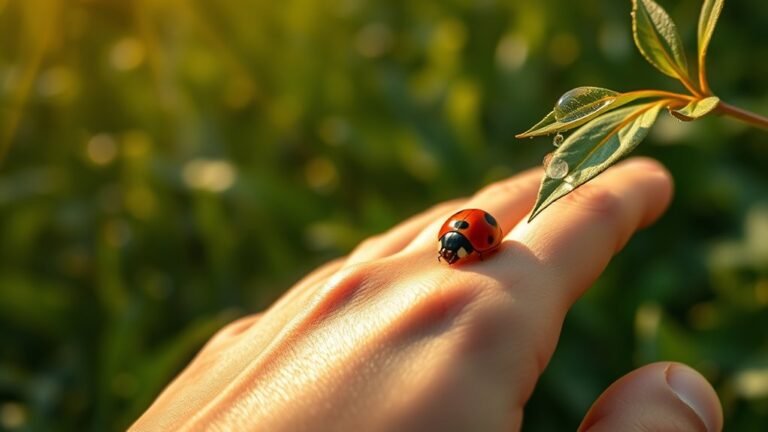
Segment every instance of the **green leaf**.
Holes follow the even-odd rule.
[[[575,88],[563,94],[557,102],[553,111],[556,119],[561,122],[568,123],[586,116],[613,102],[620,93],[604,88],[583,86]]]
[[[542,134],[536,132],[536,131],[547,128],[556,123],[555,113],[556,112],[552,111],[540,121],[528,130],[526,132],[516,135],[517,138],[530,137],[537,136]]]
[[[641,53],[652,65],[665,74],[685,82],[690,82],[684,49],[679,35],[674,23],[664,9],[652,0],[633,0],[633,33],[636,44]]]
[[[706,77],[706,57],[709,44],[717,22],[723,7],[724,0],[704,0],[699,18],[698,33],[698,53],[699,83],[700,87],[705,94],[712,94]]]
[[[663,103],[655,102],[623,108],[610,112],[591,121],[571,135],[554,153],[546,167],[546,174],[542,181],[537,199],[529,223],[548,206],[598,175],[634,149],[644,138],[655,121]]]
[[[698,53],[700,61],[700,67],[703,67],[703,60],[706,56],[707,49],[724,4],[724,0],[704,0],[701,11],[698,28]]]
[[[515,136],[519,138],[541,136],[569,130],[577,127],[604,113],[641,98],[649,97],[648,92],[639,91],[621,94],[611,90],[597,87],[577,87],[567,92],[561,96],[554,108],[545,118],[527,131]]]
[[[678,110],[670,110],[670,113],[682,121],[691,121],[704,116],[709,113],[717,107],[720,101],[717,96],[707,97],[708,98],[694,100],[684,107]]]

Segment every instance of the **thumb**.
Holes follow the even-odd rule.
[[[627,431],[686,431],[717,432],[721,431],[723,422],[722,411],[717,395],[706,379],[690,367],[679,363],[660,362],[648,365],[633,371],[613,383],[596,401],[590,409],[578,430],[582,432]]]

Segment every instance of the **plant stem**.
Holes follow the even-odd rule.
[[[637,90],[629,92],[623,94],[626,95],[634,95],[639,98],[654,97],[658,97],[676,99],[681,100],[692,101],[697,98],[690,95],[659,90]]]
[[[716,110],[718,112],[725,115],[738,119],[751,125],[765,129],[768,129],[768,117],[763,116],[731,105],[721,100]]]
[[[687,76],[682,76],[679,79],[680,81],[689,92],[694,96],[698,98],[702,97],[702,92],[695,87],[695,86],[690,80]]]
[[[706,74],[705,56],[703,52],[699,59],[699,81],[700,87],[705,97],[706,96],[711,96],[712,92],[709,85]]]

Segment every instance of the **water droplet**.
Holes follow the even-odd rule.
[[[557,102],[554,108],[554,113],[555,119],[563,123],[567,123],[575,121],[587,116],[604,107],[614,102],[619,94],[611,90],[595,87],[578,87],[563,94]]]
[[[559,147],[563,142],[564,141],[564,137],[561,133],[557,133],[553,139],[553,144],[555,147]]]
[[[559,158],[552,158],[546,166],[545,168],[547,176],[553,179],[561,179],[565,177],[568,173],[569,167],[567,162]]]

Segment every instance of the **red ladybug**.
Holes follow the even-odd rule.
[[[500,245],[502,238],[502,231],[496,219],[486,211],[478,209],[466,209],[458,212],[448,218],[441,228],[438,235],[438,260],[444,260],[450,265],[471,255],[476,252],[482,260],[483,255],[494,250]]]

